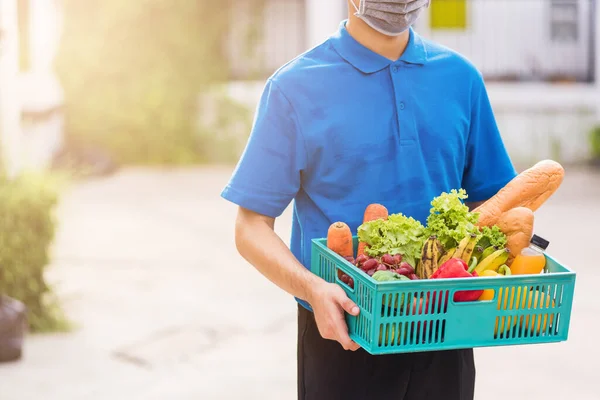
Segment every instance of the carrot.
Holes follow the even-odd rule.
[[[388,211],[386,207],[380,204],[374,203],[368,206],[365,210],[363,221],[365,223],[379,219],[384,219],[385,221],[388,217]],[[357,254],[357,257],[364,254],[365,249],[367,244],[364,242],[359,242]]]
[[[510,251],[509,259],[507,264],[510,265],[514,259],[524,248],[528,247],[532,236],[533,236],[534,220],[534,215],[533,211],[525,207],[516,207],[502,214],[498,220],[497,223],[498,228],[507,236],[507,247]]]
[[[479,220],[479,226],[493,226],[503,213],[518,207],[525,207],[534,212],[556,191],[563,181],[564,175],[564,168],[558,163],[551,160],[544,160],[536,164],[532,167],[522,172],[512,180],[494,196],[473,211],[480,213]]]
[[[353,239],[351,231],[348,225],[343,222],[334,222],[329,228],[327,238],[327,247],[331,250],[343,257],[353,257]]]

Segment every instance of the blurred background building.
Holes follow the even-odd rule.
[[[589,131],[600,121],[599,45],[600,41],[600,11],[595,0],[434,0],[413,28],[422,35],[455,49],[472,60],[484,75],[500,127],[512,156],[518,163],[529,163],[537,159],[550,157],[565,163],[579,163],[590,157]],[[0,0],[0,133],[2,140],[2,156],[10,169],[18,170],[23,167],[46,167],[60,150],[64,141],[63,112],[64,95],[53,67],[62,32],[61,2],[57,0]],[[226,88],[230,100],[245,107],[253,113],[265,79],[279,67],[304,51],[326,39],[347,15],[346,0],[237,0],[229,4],[229,25],[227,38],[213,38],[221,44],[229,62],[228,75],[217,83]],[[229,161],[234,160],[243,147],[249,124],[231,124],[226,128],[213,125],[223,101],[205,87],[200,93],[199,120],[209,126],[209,136],[220,137],[231,135],[227,130],[235,130],[236,144],[227,144],[234,152]],[[189,36],[188,41],[203,41],[202,37]]]
[[[63,136],[63,95],[61,86],[53,69],[54,58],[59,44],[61,23],[61,15],[58,8],[58,2],[53,0],[0,0],[0,132],[2,155],[7,169],[12,173],[23,168],[44,168],[49,165],[54,155],[61,147]]]
[[[537,159],[550,157],[566,163],[577,163],[589,157],[589,132],[600,117],[600,86],[597,80],[599,73],[600,13],[595,0],[432,0],[431,5],[415,24],[414,29],[425,37],[445,45],[465,55],[481,70],[488,84],[488,89],[499,124],[511,154],[519,162],[528,163]],[[232,35],[232,95],[246,100],[253,106],[262,87],[262,80],[283,64],[307,49],[318,44],[334,31],[347,14],[346,0],[267,0],[262,18],[263,23],[261,35],[256,40],[260,44],[253,58],[249,60],[242,48],[244,42],[239,40],[239,35]],[[249,1],[240,1],[232,17],[237,21],[249,21],[252,14],[242,4],[250,5]],[[242,30],[244,24],[238,23],[235,28]]]

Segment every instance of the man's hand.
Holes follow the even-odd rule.
[[[312,306],[319,331],[323,338],[338,341],[347,350],[356,350],[360,347],[349,338],[345,319],[344,311],[355,316],[359,314],[359,309],[347,296],[343,289],[338,285],[329,283],[318,277],[299,263],[287,246],[274,232],[274,219],[240,207],[236,225],[236,245],[241,255],[259,270],[262,274],[281,288],[294,296],[307,301]]]
[[[345,350],[356,351],[360,346],[350,339],[345,318],[344,311],[356,317],[359,313],[359,308],[346,294],[340,286],[322,281],[316,285],[311,291],[310,297],[308,300],[314,312],[316,322],[320,333],[323,338],[339,342]]]

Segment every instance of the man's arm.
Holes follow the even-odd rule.
[[[328,283],[305,268],[295,257],[274,230],[274,219],[240,207],[236,221],[235,238],[237,248],[242,257],[250,263],[263,275],[282,289],[294,296],[308,302],[314,310],[315,317],[320,334],[325,338],[338,341],[347,350],[356,350],[359,346],[349,338],[344,317],[344,311],[357,316],[360,310],[353,301],[348,298],[343,289],[337,285]]]

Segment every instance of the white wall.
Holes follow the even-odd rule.
[[[24,168],[40,169],[47,166],[55,152],[61,147],[63,138],[63,120],[61,114],[53,114],[50,118],[31,124],[22,123],[22,112],[44,113],[63,104],[63,91],[52,68],[53,59],[59,44],[61,17],[55,0],[30,0],[30,33],[31,69],[26,72],[19,71],[18,62],[19,56],[17,16],[17,5],[15,0],[0,0],[0,13],[1,25],[6,32],[0,56],[0,144],[3,160],[8,170],[13,174]]]
[[[3,32],[2,40],[0,44],[0,148],[2,160],[8,173],[12,175],[20,169],[22,162],[21,151],[20,110],[21,106],[17,79],[18,75],[18,50],[16,8],[16,3],[11,0],[0,0],[0,27]]]
[[[305,0],[306,4],[307,32],[307,41],[308,47],[312,47],[324,41],[329,36],[337,30],[341,21],[347,17],[347,4],[346,0]]]
[[[590,55],[589,41],[590,0],[579,0],[579,37],[577,42],[564,44],[551,41],[550,28],[550,12],[551,2],[547,0],[469,0],[467,11],[467,29],[463,31],[446,29],[430,29],[426,26],[429,18],[429,10],[424,13],[417,26],[424,31],[424,36],[448,46],[467,56],[487,75],[503,74],[513,74],[526,77],[535,70],[543,74],[551,74],[569,72],[585,78],[588,67]]]
[[[234,76],[246,77],[258,72],[268,71],[272,72],[307,49],[306,41],[305,0],[266,0],[262,14],[251,8],[251,2],[238,0],[237,6],[231,9],[231,18],[233,22],[228,43],[228,52]],[[260,37],[252,36],[252,41],[248,42],[248,34],[256,29]],[[258,28],[255,24],[261,24]]]
[[[42,113],[60,106],[64,103],[64,93],[53,68],[53,63],[59,44],[61,32],[62,17],[57,5],[57,0],[30,0],[31,70],[20,74],[19,79],[22,111],[37,113]],[[53,156],[60,148],[63,142],[63,113],[54,113],[48,119],[32,124],[22,123],[22,156],[25,166],[38,169],[47,167]]]

